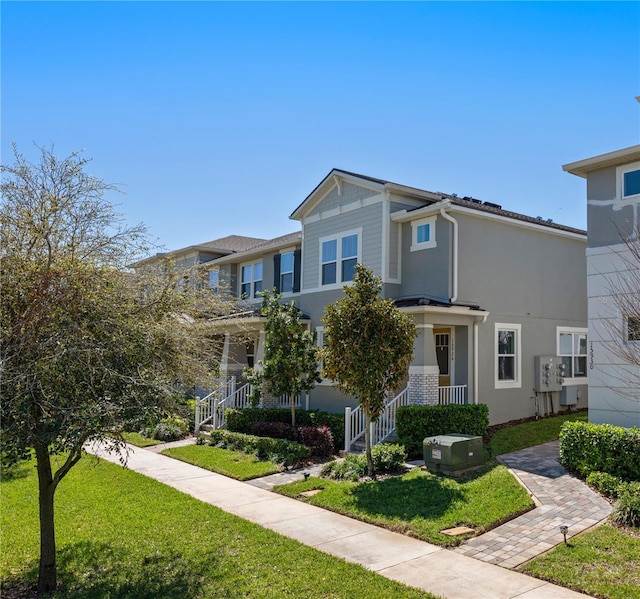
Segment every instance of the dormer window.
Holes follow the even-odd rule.
[[[636,162],[631,164],[617,167],[617,197],[620,202],[625,203],[635,203],[640,202],[640,162]]]
[[[412,240],[411,251],[416,251],[436,247],[436,231],[435,227],[436,221],[436,216],[433,216],[417,220],[411,223],[412,227]]]

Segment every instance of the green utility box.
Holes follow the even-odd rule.
[[[483,454],[482,437],[458,434],[449,434],[436,436],[432,438],[425,438],[423,444],[425,466],[431,471],[455,471],[483,464]]]

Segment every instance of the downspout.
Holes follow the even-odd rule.
[[[441,206],[440,211],[441,216],[446,220],[452,223],[453,227],[453,239],[452,262],[452,296],[449,301],[453,304],[457,301],[458,293],[458,224],[457,220],[445,212],[445,208]]]
[[[474,320],[473,330],[474,346],[473,351],[474,357],[473,380],[473,403],[477,405],[478,401],[479,378],[478,365],[478,328],[480,323],[485,323],[489,315],[487,312],[482,316],[476,316]]]

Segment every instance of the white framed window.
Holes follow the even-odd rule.
[[[588,371],[587,366],[587,337],[588,329],[584,328],[568,327],[557,327],[557,355],[561,357],[564,368],[564,385],[586,383]]]
[[[418,220],[411,223],[412,229],[412,244],[410,250],[415,251],[432,248],[436,247],[436,216],[432,216]]]
[[[247,299],[256,298],[262,290],[262,274],[263,268],[262,261],[250,263],[241,265],[240,287],[239,294],[241,298]]]
[[[356,271],[355,266],[360,260],[360,248],[361,230],[345,232],[333,237],[320,238],[320,286],[338,285],[353,280]]]
[[[515,324],[495,323],[495,388],[520,388],[522,384],[521,381],[521,324]]]
[[[212,290],[212,293],[219,294],[220,290],[220,283],[219,270],[215,269],[208,272],[208,280],[207,285],[208,289]]]
[[[288,293],[293,291],[294,283],[294,252],[292,251],[280,253],[280,272],[279,289],[281,293]]]
[[[640,202],[640,161],[634,163],[617,167],[616,172],[616,196],[620,203],[629,204]]]

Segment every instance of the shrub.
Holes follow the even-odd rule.
[[[327,426],[307,426],[298,428],[298,442],[310,448],[313,455],[323,457],[333,455],[334,451],[334,444],[332,432]]]
[[[186,420],[177,416],[170,416],[160,421],[155,427],[151,435],[151,438],[167,442],[177,440],[182,438],[189,432],[189,425]]]
[[[366,454],[349,454],[343,459],[330,462],[323,467],[320,474],[325,477],[340,480],[351,480],[356,481],[360,478],[364,477],[366,472]],[[405,449],[402,445],[394,444],[383,444],[372,446],[372,456],[376,473],[391,473],[400,472],[407,457]]]
[[[229,431],[251,434],[252,426],[259,422],[281,422],[287,424],[291,424],[291,411],[287,408],[255,408],[239,409],[227,408],[225,412],[226,426]],[[327,426],[331,431],[335,448],[344,448],[344,414],[337,414],[319,411],[309,411],[296,409],[296,422],[298,426]]]
[[[286,439],[276,439],[269,437],[261,437],[239,433],[230,432],[225,430],[213,430],[210,434],[209,445],[227,449],[236,450],[255,455],[260,459],[268,459],[288,467],[310,458],[311,452],[308,447]]]
[[[325,426],[329,428],[333,437],[334,450],[337,449],[343,449],[345,440],[345,417],[344,413],[339,414],[321,411],[312,411],[308,412],[313,426],[320,427]],[[302,425],[304,423],[298,423]]]
[[[485,436],[489,425],[488,408],[485,404],[472,404],[468,405],[404,406],[399,408],[396,417],[397,434],[399,443],[405,446],[410,457],[421,457],[423,449],[423,442],[426,437],[453,433],[480,436]]]
[[[270,437],[280,439],[296,440],[296,429],[287,423],[281,422],[256,422],[251,427],[250,434],[261,437]]]
[[[625,491],[620,496],[614,505],[612,515],[612,520],[618,524],[624,526],[640,528],[640,492]]]
[[[620,488],[623,483],[622,479],[607,473],[598,471],[589,473],[586,479],[586,483],[600,492],[607,497],[613,498],[617,498],[620,492]]]
[[[627,429],[605,424],[596,424],[581,422],[566,422],[562,427],[560,434],[560,456],[562,464],[569,470],[577,472],[582,476],[586,476],[592,472],[605,472],[626,481],[640,481],[640,428]]]

